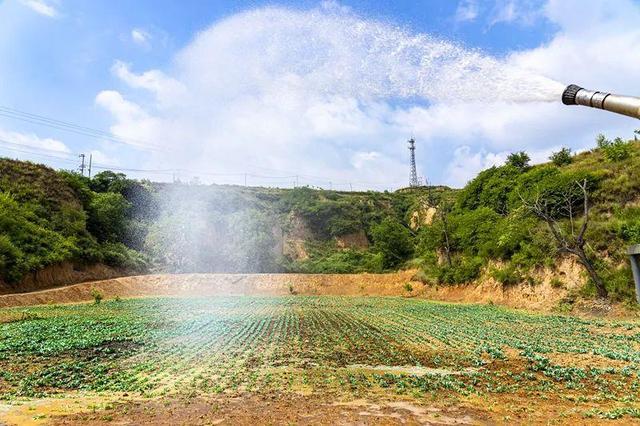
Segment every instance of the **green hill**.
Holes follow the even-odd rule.
[[[422,228],[417,239],[417,250],[423,266],[425,281],[444,283],[461,283],[473,281],[492,260],[499,260],[503,266],[490,272],[504,285],[535,281],[533,272],[545,266],[553,270],[560,256],[572,256],[580,260],[573,252],[576,245],[582,245],[583,252],[598,278],[604,281],[604,291],[615,300],[631,300],[635,291],[626,254],[626,246],[640,243],[640,146],[636,141],[607,140],[599,136],[597,149],[572,156],[566,149],[553,155],[552,162],[534,166],[528,166],[528,157],[519,153],[512,155],[505,166],[484,170],[458,193],[451,202],[440,205],[440,214],[432,226]],[[581,187],[585,183],[589,210],[588,222],[582,242],[578,240],[584,223],[584,194]],[[589,277],[583,293],[589,295],[596,293],[594,277]]]
[[[302,272],[315,273],[380,272],[409,266],[421,269],[418,276],[425,282],[442,285],[471,282],[488,273],[505,286],[536,282],[536,272],[543,268],[552,270],[565,255],[592,266],[592,274],[586,274],[583,295],[595,295],[598,279],[612,300],[630,300],[633,296],[633,284],[625,253],[626,246],[640,242],[640,146],[637,142],[598,138],[598,148],[574,156],[566,149],[554,155],[552,162],[531,167],[525,153],[513,153],[506,165],[484,170],[460,191],[444,187],[417,188],[388,192],[344,192],[315,190],[308,188],[278,189],[212,185],[165,184],[131,180],[120,174],[105,171],[89,179],[70,172],[56,171],[41,165],[0,158],[0,280],[18,289],[26,274],[63,262],[85,265],[99,263],[126,268],[131,271],[204,272]],[[584,219],[584,193],[579,186],[585,184],[590,217],[582,240],[578,240]],[[568,249],[580,246],[584,259]]]

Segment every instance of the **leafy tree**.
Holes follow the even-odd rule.
[[[496,242],[498,238],[498,224],[501,220],[501,216],[491,209],[486,207],[483,207],[472,211],[457,212],[450,216],[449,220],[451,229],[451,245],[454,250],[473,256],[487,257],[495,254]]]
[[[128,184],[128,180],[125,174],[122,173],[118,173],[108,170],[95,174],[90,181],[90,187],[93,191],[101,193],[110,192],[122,193]]]
[[[554,152],[552,154],[549,158],[553,164],[559,167],[570,164],[573,160],[571,149],[566,147],[562,147],[560,151]]]
[[[521,152],[511,153],[507,158],[506,164],[514,167],[518,169],[523,170],[529,167],[530,158],[528,154],[523,151],[519,151]]]
[[[87,224],[88,230],[97,238],[99,242],[113,242],[118,241],[122,238],[126,225],[126,214],[131,205],[120,193],[106,192],[104,193],[96,193],[93,197],[89,205],[89,212]]]
[[[457,199],[457,205],[460,209],[467,210],[471,210],[483,207],[489,208],[502,215],[508,214],[508,203],[509,195],[513,188],[513,183],[522,174],[522,170],[510,165],[506,165],[501,167],[492,167],[479,173],[460,193]]]
[[[398,221],[392,217],[387,217],[380,223],[372,227],[371,232],[373,239],[375,251],[382,254],[383,258],[383,265],[385,269],[396,267],[408,259],[413,254],[414,248],[410,231]]]
[[[0,192],[0,277],[11,283],[17,282],[27,273],[73,258],[78,252],[74,240],[50,229],[45,221],[38,218],[28,205],[17,202],[10,194]]]

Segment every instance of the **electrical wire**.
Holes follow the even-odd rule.
[[[113,133],[100,130],[40,115],[30,113],[0,105],[0,116],[19,120],[30,123],[49,127],[64,131],[94,138],[106,140],[135,147],[139,149],[143,149],[151,151],[165,151],[161,147],[142,141],[117,135]]]
[[[247,165],[251,168],[272,171],[287,174],[286,176],[274,176],[252,173],[218,173],[181,168],[161,169],[150,169],[128,168],[98,163],[93,163],[92,168],[103,170],[110,170],[126,172],[161,174],[181,174],[226,177],[238,177],[275,180],[280,181],[271,183],[288,182],[282,179],[295,179],[294,183],[306,182],[332,186],[349,186],[358,185],[381,186],[387,187],[391,185],[401,184],[403,182],[335,181],[326,177],[294,172],[254,165]],[[81,135],[110,141],[149,151],[163,151],[159,147],[133,138],[128,138],[109,132],[41,115],[35,114],[9,107],[0,105],[0,117],[11,118],[34,124],[41,125]],[[35,147],[31,145],[18,143],[0,139],[1,144],[13,146],[14,148],[8,148],[0,145],[0,149],[50,158],[70,163],[75,161],[68,157],[74,155],[66,151]],[[43,153],[42,152],[54,153],[67,156],[63,157]],[[17,149],[14,147],[27,148],[32,150]],[[41,152],[33,152],[34,149]]]

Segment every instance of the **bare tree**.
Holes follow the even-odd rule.
[[[586,242],[585,237],[589,222],[589,203],[587,181],[585,178],[582,182],[575,182],[579,191],[574,188],[568,188],[560,194],[561,203],[542,195],[538,192],[532,199],[528,200],[520,196],[524,206],[540,219],[544,220],[555,240],[559,251],[575,256],[586,269],[595,284],[597,295],[602,298],[606,298],[608,293],[604,283],[598,274],[593,263],[589,258],[585,251]],[[582,198],[582,223],[578,230],[576,223],[577,219],[574,207]],[[565,230],[557,218],[560,211],[569,219],[569,229]]]

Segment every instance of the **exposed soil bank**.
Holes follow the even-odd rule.
[[[80,267],[70,262],[50,266],[36,272],[30,273],[20,282],[12,285],[4,282],[0,279],[0,294],[7,294],[29,292],[46,289],[58,286],[62,286],[90,281],[103,280],[128,275],[125,270],[114,268],[101,264]]]
[[[561,303],[581,286],[580,269],[574,262],[568,260],[558,265],[554,273],[544,270],[539,272],[537,284],[523,283],[506,287],[486,275],[474,283],[457,285],[433,286],[414,281],[415,269],[384,274],[164,274],[133,276],[94,281],[26,293],[0,295],[0,308],[5,307],[89,301],[93,299],[92,290],[98,291],[107,299],[118,297],[177,296],[190,297],[224,295],[263,295],[267,296],[298,295],[398,296],[405,297],[416,297],[447,302],[476,303],[492,303],[513,308],[547,312],[556,311]],[[639,313],[619,305],[579,299],[573,306],[572,313],[603,316],[626,317],[639,317]],[[554,286],[552,278],[562,276],[563,287]]]
[[[163,296],[201,296],[224,295],[336,295],[387,296],[410,295],[405,287],[416,271],[402,271],[397,273],[381,274],[188,274],[175,275],[166,274],[126,277],[78,284],[41,291],[0,296],[0,307],[21,306],[55,303],[66,303],[92,300],[92,290],[98,290],[106,299],[118,297]],[[414,295],[423,291],[424,285],[420,283],[412,283]]]

